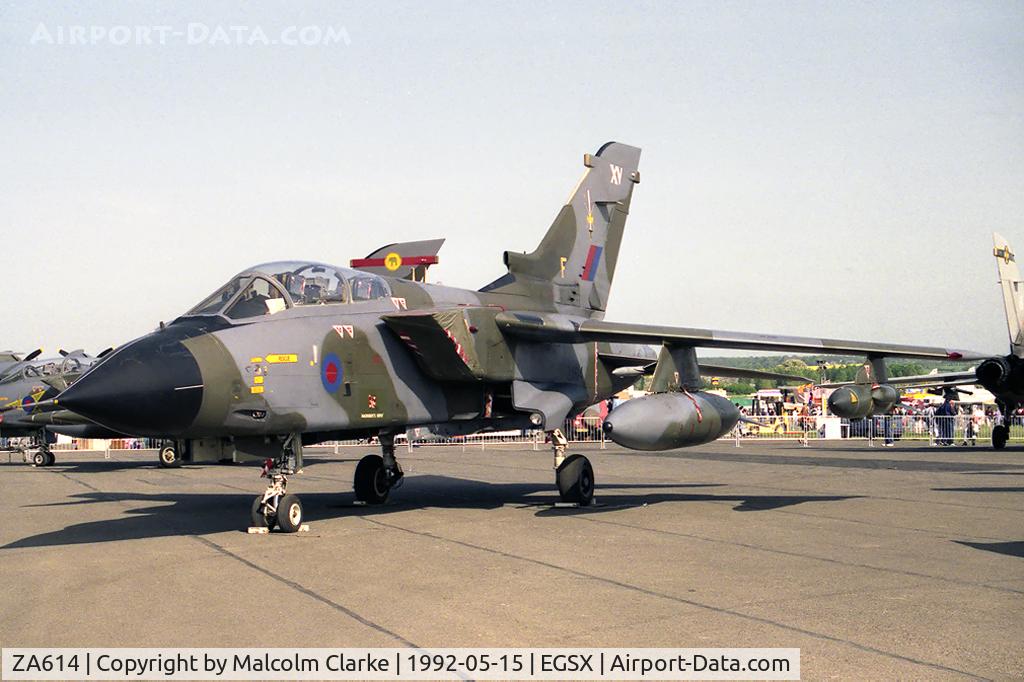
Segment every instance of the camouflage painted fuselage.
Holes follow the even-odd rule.
[[[637,378],[612,375],[614,367],[633,358],[638,365],[656,357],[647,346],[600,343],[561,344],[535,343],[504,336],[495,323],[495,316],[514,305],[522,312],[557,312],[554,304],[537,311],[524,310],[522,296],[481,293],[390,279],[391,295],[370,301],[296,307],[250,321],[233,322],[221,316],[185,317],[122,348],[98,368],[96,374],[158,368],[166,353],[192,356],[198,373],[176,372],[181,382],[161,388],[162,417],[151,417],[155,376],[119,386],[119,407],[108,414],[86,408],[81,412],[117,430],[143,435],[189,438],[304,433],[307,441],[428,425],[459,432],[518,427],[534,426],[555,429],[568,417],[634,383]],[[75,393],[69,389],[66,400],[74,407]]]

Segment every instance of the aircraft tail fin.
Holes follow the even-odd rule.
[[[638,167],[641,149],[610,141],[592,155],[584,155],[584,175],[536,249],[530,253],[505,252],[504,260],[509,272],[480,291],[526,296],[586,310],[600,318],[606,309],[634,185],[640,181]]]
[[[993,254],[996,258],[1000,287],[1002,292],[1011,347],[1011,352],[1018,357],[1024,357],[1024,284],[1021,280],[1019,269],[1013,251],[1005,238],[997,233],[993,233]]]

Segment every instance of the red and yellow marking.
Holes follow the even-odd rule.
[[[438,256],[400,256],[396,253],[392,252],[383,258],[374,258],[352,259],[349,266],[355,268],[380,267],[384,267],[392,271],[396,270],[403,265],[417,266],[420,265],[433,265],[439,262]],[[388,259],[392,256],[396,256],[398,260],[396,265],[394,260],[389,263]]]

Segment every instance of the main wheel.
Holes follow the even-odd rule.
[[[390,490],[382,456],[371,454],[363,457],[357,465],[354,478],[354,484],[356,499],[371,504],[383,504],[387,500]]]
[[[994,449],[1003,449],[1008,441],[1009,433],[1008,426],[1000,424],[993,427],[992,432],[992,445]]]
[[[179,467],[181,464],[181,460],[177,448],[173,445],[164,445],[160,450],[158,456],[158,463],[161,468],[170,468]]]
[[[577,503],[582,506],[589,505],[593,498],[595,486],[593,467],[585,456],[578,454],[574,454],[566,458],[558,468],[556,474],[557,485],[562,500],[566,502]]]
[[[276,516],[269,516],[264,513],[262,505],[263,496],[260,495],[255,498],[251,508],[251,524],[253,527],[273,529],[277,522]]]
[[[298,531],[302,524],[303,514],[303,507],[297,495],[287,494],[279,501],[277,511],[277,523],[282,532],[293,533]]]
[[[38,466],[47,466],[47,460],[46,453],[40,450],[35,452],[32,458],[33,465]]]
[[[49,451],[45,451],[45,456],[46,462],[45,460],[44,466],[51,466],[55,463],[56,459],[54,454]]]

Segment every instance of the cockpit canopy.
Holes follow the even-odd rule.
[[[0,373],[0,384],[21,379],[31,380],[70,374],[80,373],[83,368],[83,363],[79,358],[72,355],[64,358],[28,364],[19,365]]]
[[[297,306],[340,304],[372,300],[391,296],[390,287],[384,278],[371,273],[319,263],[301,262],[276,262],[254,266],[241,273],[189,311],[185,316],[204,315],[223,315],[233,320],[269,315]]]

